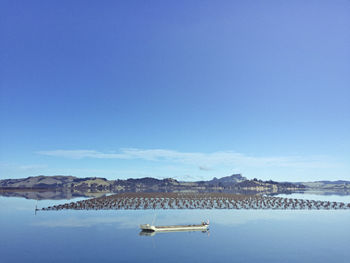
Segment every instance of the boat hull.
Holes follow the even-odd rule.
[[[184,225],[164,226],[154,226],[147,224],[143,224],[145,225],[140,225],[140,227],[143,231],[160,232],[164,232],[183,231],[207,231],[209,226],[210,225],[205,224],[197,225]]]

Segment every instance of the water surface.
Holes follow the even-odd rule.
[[[60,211],[40,211],[34,216],[34,209],[37,201],[18,198],[0,197],[0,258],[1,262],[148,262],[331,262],[349,262],[350,254],[350,210],[345,210],[243,210],[136,210]],[[198,223],[203,220],[210,219],[210,233],[194,232],[168,233],[158,233],[153,236],[140,236],[139,224],[152,222],[156,216],[156,225]],[[53,201],[46,200],[38,202],[38,207],[45,207],[54,204],[65,203],[66,200]]]

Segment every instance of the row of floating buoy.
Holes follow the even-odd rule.
[[[148,209],[287,209],[327,209],[350,209],[350,204],[346,204],[342,202],[337,202],[321,201],[276,197],[257,195],[243,195],[224,193],[191,193],[187,194],[181,193],[124,193],[118,194],[58,205],[43,208],[42,210],[64,210],[68,209],[77,210],[98,210],[121,209],[129,210]]]

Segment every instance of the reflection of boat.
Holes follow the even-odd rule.
[[[152,231],[143,230],[139,232],[139,235],[142,236],[153,236],[157,234],[158,233],[162,233],[179,232],[189,232],[198,231],[196,230],[188,230],[180,231],[176,230],[170,231],[162,231],[158,232]],[[201,230],[202,233],[207,233],[209,236],[209,231],[208,229],[206,230]]]
[[[200,223],[202,224],[194,225],[182,225],[162,226],[156,226],[148,224],[144,224],[140,225],[141,230],[147,232],[164,232],[183,231],[207,231],[209,227],[209,221],[205,222]]]
[[[140,231],[139,235],[142,236],[153,236],[157,233],[153,231],[152,232],[150,231],[145,231],[143,230],[141,231]]]

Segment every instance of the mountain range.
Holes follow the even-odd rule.
[[[42,175],[38,176],[19,179],[10,179],[0,180],[0,189],[51,189],[104,190],[113,191],[145,189],[157,190],[172,189],[201,189],[205,190],[239,189],[265,191],[263,190],[271,189],[276,191],[280,190],[317,189],[350,189],[350,181],[328,181],[306,182],[300,182],[296,183],[286,182],[264,181],[256,179],[250,180],[240,174],[233,174],[233,175],[220,178],[215,177],[211,180],[206,181],[184,182],[170,178],[162,179],[158,179],[149,177],[134,179],[118,180],[108,180],[104,178],[94,177],[80,178],[72,176],[65,176],[61,175],[53,176],[46,176]]]
[[[233,174],[233,175],[206,181],[185,182],[176,180],[171,178],[161,179],[152,178],[148,177],[144,178],[120,180],[108,180],[104,178],[94,177],[80,178],[72,176],[64,176],[60,175],[54,176],[38,176],[19,179],[10,179],[0,180],[0,196],[13,197],[23,197],[27,199],[44,200],[48,200],[69,199],[77,197],[98,197],[112,192],[116,193],[123,192],[219,192],[227,192],[239,194],[265,194],[269,195],[282,194],[289,194],[295,192],[311,192],[319,194],[329,194],[346,195],[350,194],[350,181],[325,181],[298,183],[267,181],[259,180],[255,178],[250,180],[240,174]]]

